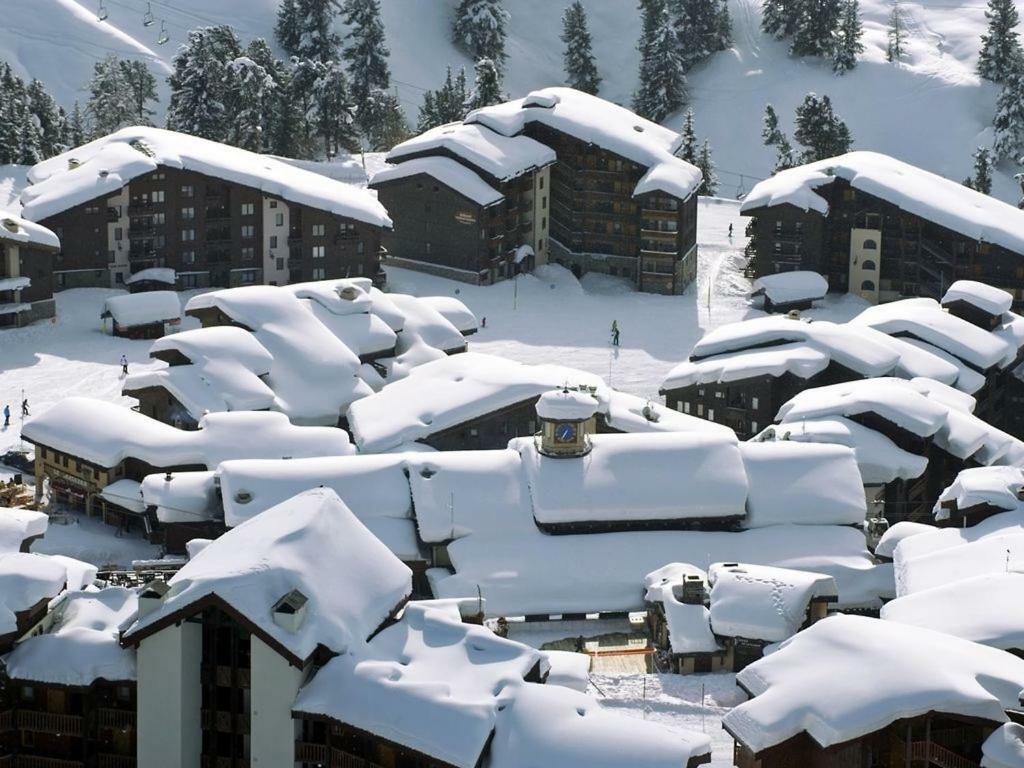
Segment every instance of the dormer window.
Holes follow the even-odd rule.
[[[274,606],[272,610],[274,621],[277,625],[291,632],[297,632],[304,620],[308,598],[300,591],[295,589],[283,596]]]

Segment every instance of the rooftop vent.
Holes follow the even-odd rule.
[[[299,590],[292,590],[278,601],[273,608],[273,617],[276,624],[290,632],[297,632],[304,621],[306,608],[308,601],[307,597]]]
[[[145,155],[151,158],[155,157],[155,153],[150,146],[140,139],[136,139],[130,142],[130,146]]]
[[[1016,490],[1016,497],[1020,500],[1024,501],[1024,485],[1020,486]]]
[[[354,301],[359,295],[358,289],[354,286],[349,285],[342,288],[338,291],[338,295],[343,299],[349,301]]]
[[[9,231],[13,233],[18,233],[19,229],[17,222],[13,219],[9,218],[5,218],[2,222],[3,227]]]
[[[68,170],[72,170],[80,166],[81,162],[75,158],[69,158],[67,162],[67,166]]]
[[[639,133],[641,133],[645,130],[643,126],[639,125],[633,125],[633,130]]]
[[[169,585],[164,581],[162,577],[158,577],[147,584],[143,591],[139,594],[138,601],[138,616],[141,618],[147,615],[157,608],[163,600],[169,590]]]
[[[235,493],[234,498],[235,502],[239,504],[246,504],[252,501],[253,497],[252,493],[246,490],[242,489]]]
[[[800,311],[796,309],[793,309],[786,313],[786,317],[793,320],[800,320],[801,316]]]
[[[106,179],[109,175],[109,171],[105,169],[101,170],[100,170],[98,174],[100,178]]]

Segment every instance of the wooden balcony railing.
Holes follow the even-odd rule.
[[[131,756],[108,754],[98,754],[97,759],[96,768],[136,768],[136,758]]]
[[[14,730],[14,719],[12,710],[6,710],[1,712],[0,713],[0,733],[6,733]],[[0,763],[0,768],[2,768],[2,763]]]
[[[330,749],[325,745],[306,742],[296,742],[295,747],[295,760],[298,762],[310,762],[324,765],[328,765],[330,756]]]
[[[330,764],[331,768],[383,768],[377,764],[363,758],[352,755],[336,748],[331,748],[331,760]]]
[[[16,713],[16,725],[19,730],[23,730],[67,736],[81,736],[83,732],[83,718],[80,716],[21,710]]]
[[[17,755],[14,759],[14,768],[84,768],[84,763],[80,761],[63,760],[59,759],[35,756],[23,755]]]
[[[911,743],[911,759],[926,761],[941,768],[979,768],[979,764],[934,742],[916,741]]]
[[[136,725],[136,713],[131,710],[123,710],[107,708],[101,708],[97,710],[97,726],[100,728],[109,728],[123,730],[134,729]]]
[[[201,710],[202,728],[223,733],[235,733],[248,734],[250,727],[250,719],[248,714],[240,714],[223,711],[207,710]]]

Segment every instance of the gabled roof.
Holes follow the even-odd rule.
[[[59,250],[61,246],[60,242],[55,233],[40,225],[7,211],[0,210],[0,241],[12,242],[16,245],[41,248],[47,250]]]
[[[181,304],[177,293],[173,291],[148,291],[150,292],[119,295],[106,298],[102,317],[111,316],[116,324],[125,328],[177,320],[181,317]]]
[[[31,220],[40,221],[75,206],[116,192],[133,179],[154,171],[160,166],[193,171],[229,182],[248,186],[293,203],[307,206],[381,227],[390,228],[392,223],[384,207],[367,191],[285,163],[271,157],[182,133],[157,128],[136,126],[122,129],[35,165],[29,172],[30,185],[22,193],[23,215]]]
[[[428,176],[478,205],[486,207],[497,204],[504,199],[504,195],[489,184],[475,172],[454,160],[441,156],[416,157],[394,165],[388,165],[375,173],[370,182],[370,186],[376,186],[390,182],[422,175]]]

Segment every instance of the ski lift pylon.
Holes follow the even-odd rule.
[[[740,200],[746,195],[744,175],[740,173],[740,180],[736,192],[736,199]]]
[[[108,18],[108,12],[104,4],[104,0],[100,0],[97,15],[97,20],[101,22]]]
[[[143,16],[143,23],[144,27],[148,27],[153,25],[155,21],[152,11],[151,7],[151,3],[147,3],[147,9]]]
[[[162,45],[167,43],[169,39],[168,34],[166,30],[166,25],[164,21],[161,21],[161,27],[159,35],[157,42],[158,45]]]

